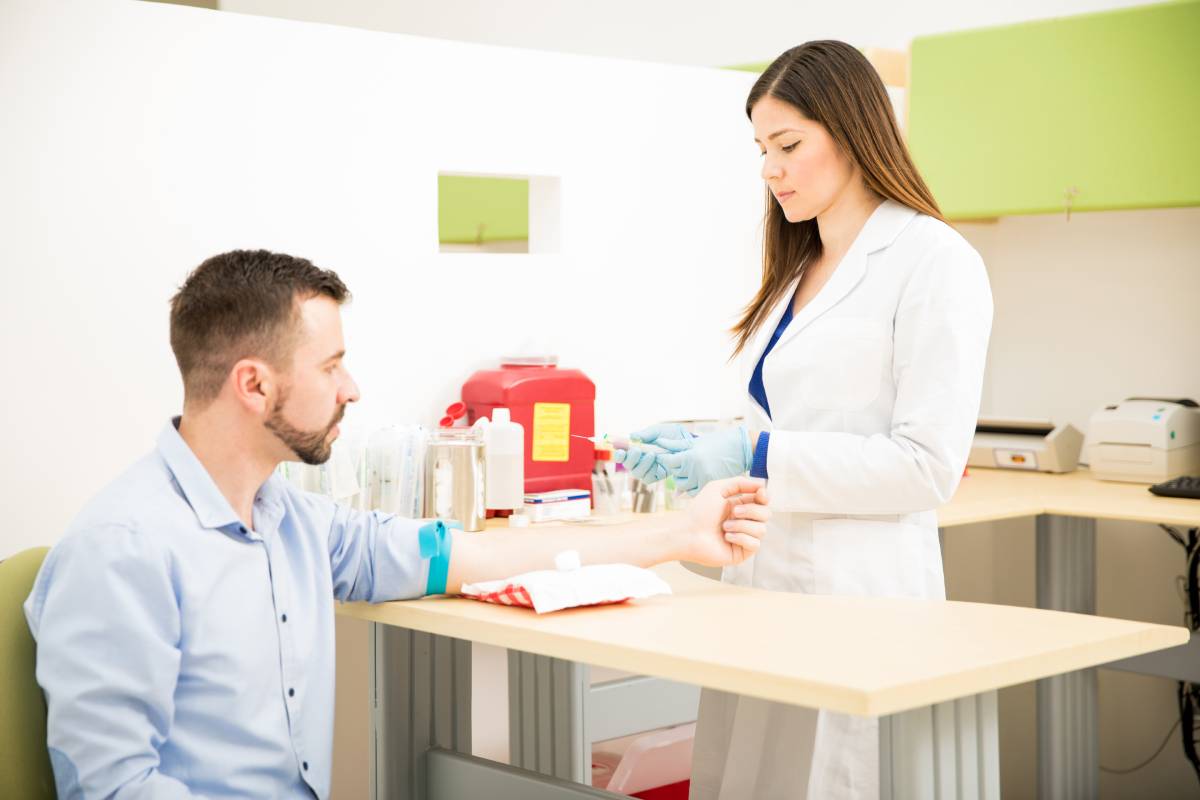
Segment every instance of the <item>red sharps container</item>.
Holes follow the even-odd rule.
[[[510,409],[512,421],[521,424],[525,432],[524,449],[525,493],[531,493],[567,489],[591,490],[594,461],[594,444],[586,438],[575,438],[571,435],[594,437],[594,413],[595,387],[592,381],[579,370],[558,368],[556,356],[504,358],[499,369],[476,371],[462,387],[462,399],[467,407],[467,422],[472,424],[481,417],[490,417],[497,406]]]

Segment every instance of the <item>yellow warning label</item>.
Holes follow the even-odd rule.
[[[532,460],[536,462],[568,462],[570,455],[570,404],[562,403],[535,403],[533,416],[532,449]]]

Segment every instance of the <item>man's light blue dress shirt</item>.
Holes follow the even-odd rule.
[[[263,484],[254,501],[253,530],[246,529],[176,429],[177,420],[162,432],[156,448],[92,500],[47,557],[24,609],[37,645],[37,677],[48,701],[48,743],[60,798],[225,798],[328,797],[331,771],[335,656],[334,599],[378,601],[421,596],[426,588],[429,562],[420,556],[417,521],[348,509],[324,497],[300,491],[275,474]]]

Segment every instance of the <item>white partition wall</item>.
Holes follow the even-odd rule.
[[[0,6],[0,253],[4,282],[0,311],[6,380],[0,415],[6,425],[0,558],[31,545],[54,542],[85,499],[150,446],[158,429],[180,408],[181,390],[167,340],[167,300],[189,270],[210,254],[233,248],[270,248],[304,256],[341,273],[356,297],[345,315],[350,365],[364,398],[347,419],[362,430],[384,421],[431,422],[470,373],[533,341],[556,351],[563,365],[584,369],[598,385],[597,425],[615,431],[662,418],[735,414],[743,391],[733,378],[726,330],[758,282],[761,196],[757,150],[742,107],[754,75],[466,44],[138,2],[37,3],[13,0]],[[557,178],[558,248],[549,254],[438,254],[436,192],[439,171]],[[532,229],[548,220],[534,203]]]

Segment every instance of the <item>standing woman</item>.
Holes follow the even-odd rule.
[[[767,187],[762,285],[734,328],[734,353],[744,360],[748,403],[745,426],[695,438],[677,425],[656,425],[638,433],[640,440],[667,448],[667,455],[634,448],[617,454],[635,476],[651,481],[672,473],[688,489],[746,471],[770,481],[773,516],[757,557],[723,571],[724,582],[801,593],[945,598],[936,509],[952,496],[963,471],[978,412],[993,309],[982,258],[945,220],[907,152],[883,84],[865,56],[844,42],[814,41],[789,50],[774,61],[753,86],[745,107],[763,157],[762,175]],[[691,798],[733,800],[756,798],[874,798],[879,794],[878,721],[707,691],[702,696],[693,767]],[[804,620],[778,620],[780,636],[804,637]]]

